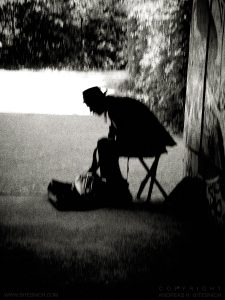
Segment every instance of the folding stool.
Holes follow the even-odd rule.
[[[137,193],[137,199],[141,199],[140,198],[148,182],[150,181],[149,189],[148,192],[147,201],[148,203],[151,199],[151,196],[154,184],[154,182],[165,199],[167,196],[167,194],[157,179],[156,176],[158,164],[161,154],[161,153],[156,155],[154,160],[150,167],[149,168],[147,164],[144,159],[151,158],[153,157],[138,157],[139,160],[142,165],[146,171],[147,173],[146,175],[141,182]],[[128,162],[127,162],[129,165],[129,159],[132,158],[136,158],[134,157],[128,157]]]

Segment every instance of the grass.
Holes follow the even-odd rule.
[[[1,292],[4,298],[7,292],[31,292],[52,291],[60,297],[73,293],[74,296],[90,294],[112,296],[118,287],[123,287],[125,295],[129,289],[140,297],[146,288],[151,297],[159,297],[159,287],[183,285],[223,285],[223,277],[220,275],[224,266],[223,252],[219,241],[207,225],[200,220],[182,219],[168,211],[160,211],[157,206],[147,209],[137,205],[129,209],[111,209],[103,208],[90,211],[62,212],[55,210],[47,200],[46,189],[51,177],[71,181],[75,175],[86,170],[91,163],[92,151],[99,137],[106,134],[107,127],[103,120],[95,117],[82,116],[49,116],[43,115],[1,114],[0,125],[2,132],[0,138],[1,149],[0,158],[1,182],[0,213],[1,269],[2,285]],[[159,163],[158,178],[169,194],[182,177],[182,169],[183,147],[181,138],[177,137],[178,146],[165,155]],[[134,194],[144,173],[136,160],[131,161],[129,178],[131,191]],[[121,160],[121,168],[126,174],[126,160]],[[154,189],[153,199],[160,199],[160,194]]]

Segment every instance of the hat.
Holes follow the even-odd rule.
[[[104,95],[105,97],[105,93],[103,93],[99,87],[95,86],[95,87],[90,88],[83,91],[83,94],[84,102],[87,104],[91,102],[93,102],[100,99],[103,99]]]

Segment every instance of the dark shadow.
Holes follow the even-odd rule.
[[[164,208],[173,214],[182,218],[189,219],[195,218],[197,221],[198,219],[205,220],[209,218],[208,209],[208,205],[207,200],[205,194],[205,185],[202,179],[195,177],[186,177],[182,179],[172,191],[166,200],[164,204]]]

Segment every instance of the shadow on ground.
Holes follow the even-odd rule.
[[[60,298],[72,294],[76,297],[86,295],[107,298],[111,296],[132,294],[141,297],[147,292],[152,299],[178,298],[178,292],[183,293],[185,288],[189,295],[189,299],[196,296],[205,287],[208,293],[210,286],[217,292],[224,287],[223,274],[225,268],[224,257],[224,246],[219,235],[201,214],[197,215],[190,210],[186,217],[173,210],[157,204],[146,207],[138,205],[128,209],[102,208],[90,211],[58,212],[47,200],[47,186],[52,177],[64,180],[70,180],[90,165],[93,150],[99,137],[107,132],[106,124],[94,118],[73,116],[66,117],[27,115],[1,115],[0,127],[4,129],[0,138],[1,146],[0,160],[1,166],[0,228],[1,274],[1,296],[9,298],[26,298],[33,293],[34,297]],[[158,178],[169,194],[182,178],[182,142],[177,138],[178,144],[177,148],[164,157],[159,165]],[[135,191],[143,175],[139,165],[133,160],[130,169],[130,187]],[[158,199],[157,191],[153,191],[153,198]],[[127,162],[122,162],[123,168]]]
[[[172,293],[177,286],[188,288],[192,285],[195,289],[210,286],[222,289],[224,285],[222,274],[224,269],[224,247],[219,236],[203,218],[197,219],[190,215],[185,218],[179,216],[172,211],[153,204],[149,206],[137,205],[127,209],[115,209],[104,208],[83,212],[60,212],[54,209],[45,197],[10,197],[1,197],[1,225],[0,229],[1,253],[1,263],[2,293],[15,292],[37,292],[54,293],[61,298],[69,295],[110,296],[118,294],[131,292],[141,296],[147,290],[150,297],[162,298],[162,290],[166,291],[169,285]]]

